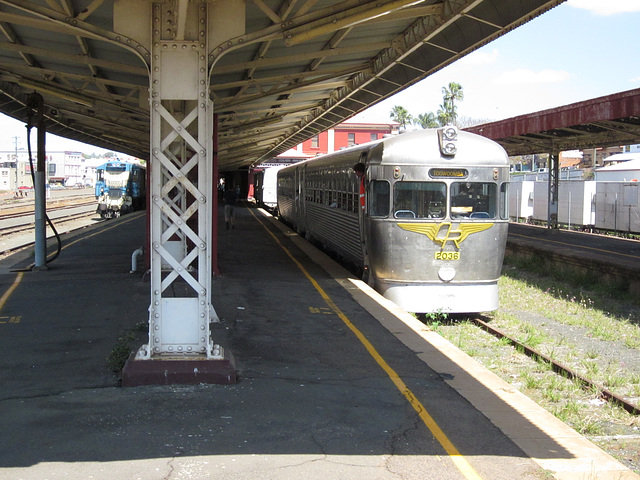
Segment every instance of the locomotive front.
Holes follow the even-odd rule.
[[[131,166],[129,164],[112,162],[105,164],[103,174],[103,187],[98,198],[97,212],[104,218],[115,218],[132,210],[132,198],[128,188],[130,181]]]
[[[407,311],[419,313],[447,312],[452,313],[468,313],[494,310],[498,308],[498,279],[500,275],[508,229],[507,192],[509,177],[509,159],[503,148],[491,140],[447,126],[441,129],[408,133],[384,141],[370,152],[367,161],[367,219],[364,233],[371,281],[378,291]]]

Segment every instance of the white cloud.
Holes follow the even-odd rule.
[[[475,51],[459,60],[457,64],[461,66],[474,65],[474,66],[481,65],[487,65],[496,63],[500,57],[498,50],[494,48],[490,51],[486,50],[479,50]]]
[[[504,85],[538,84],[543,83],[556,83],[565,81],[570,79],[570,75],[567,71],[545,69],[538,72],[526,69],[519,69],[517,70],[507,71],[500,74],[493,79],[493,83]]]
[[[572,7],[587,10],[597,15],[607,16],[616,14],[634,12],[640,12],[640,2],[637,0],[610,0],[606,1],[600,0],[568,0],[567,4]]]

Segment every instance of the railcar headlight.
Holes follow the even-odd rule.
[[[453,141],[457,140],[457,131],[455,127],[453,126],[448,126],[443,128],[443,135],[446,140],[450,140]]]
[[[456,145],[453,143],[449,142],[449,143],[444,144],[442,150],[443,150],[443,154],[451,156],[455,155],[455,154],[457,150]]]
[[[452,126],[447,126],[442,128],[438,129],[438,136],[440,149],[442,154],[446,156],[454,156],[457,152],[457,131],[456,127]]]
[[[444,282],[450,282],[455,276],[456,275],[456,271],[454,267],[450,266],[442,266],[438,271],[438,275],[440,279]]]

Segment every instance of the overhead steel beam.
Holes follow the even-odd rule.
[[[43,56],[79,65],[88,65],[107,68],[137,75],[148,75],[147,68],[126,64],[103,60],[83,55],[66,54],[56,50],[12,44],[7,42],[0,42],[0,49],[10,51],[38,56]]]
[[[333,33],[339,30],[372,20],[387,14],[406,7],[422,3],[425,0],[393,0],[386,2],[377,0],[346,10],[338,11],[319,20],[285,30],[283,34],[285,46],[293,46],[316,37]]]

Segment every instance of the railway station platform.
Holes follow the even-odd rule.
[[[20,272],[30,261],[28,249],[0,262],[0,427],[0,479],[221,479],[225,480],[428,479],[636,479],[640,478],[405,312],[399,310],[274,219],[255,208],[238,208],[234,229],[227,230],[221,218],[219,236],[219,276],[214,278],[213,303],[221,322],[212,325],[213,340],[234,354],[238,381],[231,385],[180,385],[121,387],[106,362],[120,338],[129,339],[134,350],[145,341],[145,328],[150,287],[142,272],[131,274],[131,254],[145,241],[145,214],[132,214],[65,235],[61,256],[44,272]]]
[[[507,247],[508,253],[535,257],[537,261],[545,261],[556,268],[568,267],[577,270],[625,285],[631,294],[640,295],[640,241],[615,236],[601,235],[563,229],[552,230],[545,227],[515,223],[510,223]]]

